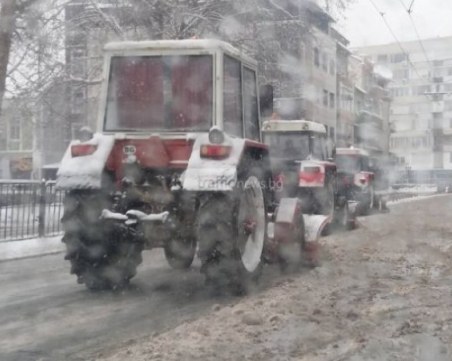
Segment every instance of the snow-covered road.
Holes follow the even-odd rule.
[[[123,345],[106,357],[98,357],[103,361],[118,361],[126,359],[137,361],[165,360],[208,361],[248,360],[271,361],[448,361],[452,360],[452,224],[448,219],[452,211],[452,196],[440,196],[401,204],[393,208],[390,214],[369,216],[357,231],[334,235],[323,239],[323,265],[311,271],[293,275],[288,279],[278,280],[275,286],[244,298],[238,302],[215,306],[208,313],[197,319],[157,336],[151,336],[132,345]]]
[[[120,293],[91,293],[76,283],[61,253],[0,263],[0,360],[4,361],[163,360],[326,360],[420,360],[451,361],[452,307],[450,295],[452,284],[452,225],[444,216],[452,213],[452,196],[439,196],[393,206],[390,213],[367,217],[359,230],[333,235],[323,239],[323,265],[315,270],[304,270],[298,274],[280,276],[277,267],[267,266],[261,284],[252,295],[242,298],[219,298],[211,295],[205,286],[197,264],[191,272],[180,272],[169,269],[161,251],[147,252],[131,288]],[[422,358],[428,352],[433,358]]]

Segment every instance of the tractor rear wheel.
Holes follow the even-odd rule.
[[[264,193],[261,187],[259,179],[255,176],[249,176],[243,185],[232,194],[218,194],[212,195],[200,204],[196,227],[196,233],[199,249],[199,255],[202,262],[202,270],[206,276],[206,281],[220,291],[228,290],[235,294],[243,294],[252,281],[256,281],[262,271],[262,258],[267,229]]]
[[[93,193],[72,193],[67,195],[64,201],[64,214],[62,220],[63,227],[65,232],[62,240],[66,247],[66,254],[65,258],[71,262],[71,273],[76,275],[79,283],[84,283],[89,290],[118,289],[123,288],[136,273],[137,266],[142,262],[142,256],[143,244],[133,228],[127,227],[123,224],[118,224],[113,221],[103,221],[99,219],[102,209],[107,206],[106,198],[101,195]]]

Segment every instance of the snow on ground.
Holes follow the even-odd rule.
[[[124,360],[145,361],[157,360],[174,361],[246,360],[267,361],[345,361],[452,361],[452,313],[451,300],[452,268],[452,224],[444,221],[444,215],[452,213],[452,196],[424,198],[414,207],[407,205],[392,208],[391,213],[371,216],[358,230],[322,238],[323,260],[321,267],[285,277],[272,288],[250,295],[230,304],[213,306],[206,315],[161,334],[154,334],[149,330],[150,336],[114,350],[106,350],[97,356],[98,361],[120,361]]]
[[[64,251],[64,245],[61,241],[61,236],[56,236],[54,237],[38,238],[22,240],[8,241],[0,241],[0,262],[22,258],[39,256],[49,254],[60,252]]]

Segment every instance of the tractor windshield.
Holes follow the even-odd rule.
[[[339,172],[355,173],[368,170],[368,158],[358,155],[349,155],[340,154],[336,156],[335,161]]]
[[[306,132],[302,133],[286,132],[265,132],[265,143],[269,145],[272,158],[278,158],[296,160],[304,160],[311,154],[310,147],[310,134]]]
[[[177,131],[207,131],[210,127],[212,122],[213,84],[213,74],[212,55],[177,55],[175,56],[122,56],[112,57],[111,62],[104,127],[106,131],[140,131],[144,130]]]

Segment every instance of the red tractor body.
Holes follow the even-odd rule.
[[[121,287],[133,277],[141,260],[141,251],[146,248],[163,247],[168,261],[173,268],[186,268],[190,266],[197,250],[207,280],[218,286],[235,286],[255,277],[261,268],[263,255],[271,252],[268,224],[278,222],[268,148],[261,140],[260,115],[257,80],[257,63],[226,43],[214,40],[181,40],[120,43],[106,45],[104,82],[98,124],[99,132],[88,140],[71,142],[58,173],[57,185],[68,192],[63,220],[65,231],[63,241],[67,246],[67,258],[72,264],[71,272],[89,288]],[[305,228],[301,223],[292,227],[293,240],[301,253]],[[290,207],[293,221],[304,222],[298,206]],[[277,231],[272,234],[272,240],[288,237]]]
[[[341,193],[346,195],[348,199],[355,200],[358,204],[358,212],[366,215],[373,206],[375,201],[375,195],[374,180],[375,176],[370,164],[369,153],[363,149],[353,148],[337,148],[335,161],[338,166],[338,186]]]

